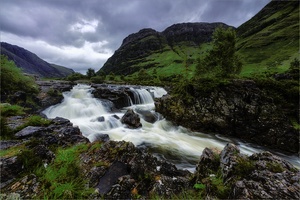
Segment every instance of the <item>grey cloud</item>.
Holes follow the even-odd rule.
[[[6,39],[11,34],[33,42],[40,40],[48,44],[59,48],[66,46],[77,48],[83,48],[86,43],[97,43],[107,41],[107,43],[99,48],[91,47],[95,53],[106,53],[107,55],[116,50],[121,44],[123,39],[130,34],[138,31],[143,28],[152,28],[158,31],[162,31],[169,26],[176,23],[189,22],[213,22],[217,21],[226,23],[234,26],[238,26],[247,20],[265,6],[270,0],[167,0],[78,0],[32,0],[28,1],[20,0],[0,0],[0,23],[1,33]],[[81,26],[76,30],[70,30],[77,22],[86,25],[94,20],[99,22],[94,31],[80,31]],[[80,61],[69,60],[69,66],[67,59],[61,59],[59,64],[63,63],[70,67]],[[28,45],[29,42],[22,43],[18,40],[6,41],[18,45]],[[97,59],[90,62],[99,62],[98,69],[106,61]],[[33,52],[39,54],[38,49],[43,47],[36,46],[37,52]],[[27,47],[34,49],[32,45]],[[84,60],[88,66],[87,60]],[[49,54],[52,54],[49,49]]]

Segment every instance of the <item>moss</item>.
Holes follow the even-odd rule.
[[[246,157],[238,157],[237,162],[237,164],[235,168],[235,171],[234,171],[237,176],[241,178],[247,177],[250,173],[256,169],[255,164],[255,162],[251,160]]]
[[[280,173],[284,171],[284,168],[278,163],[272,162],[268,162],[267,165],[266,164],[268,170],[275,173]]]

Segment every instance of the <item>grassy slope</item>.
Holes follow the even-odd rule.
[[[290,67],[290,63],[293,59],[298,57],[299,45],[299,6],[297,6],[297,2],[271,2],[271,3],[251,19],[242,25],[237,29],[238,39],[237,44],[238,54],[242,57],[244,65],[240,75],[243,77],[250,77],[254,75],[261,74],[268,72],[284,72]],[[197,64],[197,57],[202,57],[211,46],[208,42],[199,46],[191,46],[185,43],[181,43],[173,47],[167,46],[163,52],[156,52],[143,59],[133,61],[132,68],[147,69],[148,74],[152,74],[155,68],[158,76],[169,76],[188,73],[188,76],[191,77]],[[188,69],[186,73],[186,60],[189,60],[187,65]],[[132,75],[137,75],[137,72]]]
[[[297,2],[271,2],[270,4],[249,21],[240,26],[237,30],[240,37],[237,44],[239,51],[238,50],[244,61],[244,66],[241,75],[244,76],[250,76],[268,71],[275,72],[282,72],[288,69],[291,61],[298,56],[299,46],[299,6],[297,6]]]
[[[134,64],[132,67],[143,68],[147,69],[148,74],[152,74],[155,68],[157,75],[162,76],[169,76],[188,73],[188,76],[192,76],[197,63],[197,57],[203,57],[204,53],[210,48],[211,44],[206,43],[199,46],[192,46],[182,43],[176,46],[172,47],[167,47],[164,52],[160,52],[154,53],[144,59],[144,61],[139,63]],[[133,74],[134,75],[137,73]]]

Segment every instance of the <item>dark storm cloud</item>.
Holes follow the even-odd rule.
[[[106,60],[121,44],[123,39],[130,34],[138,31],[143,28],[151,28],[160,31],[175,23],[190,22],[223,22],[237,27],[258,12],[258,11],[271,0],[155,0],[44,0],[0,0],[0,18],[1,40],[27,48],[50,62],[58,62],[76,70],[82,70],[91,66],[98,70]]]

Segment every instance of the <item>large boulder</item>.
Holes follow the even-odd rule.
[[[142,127],[142,124],[140,123],[140,119],[139,115],[135,113],[132,109],[128,109],[127,111],[121,119],[121,121],[122,123],[127,125],[129,127],[127,128],[131,128],[133,129]]]

